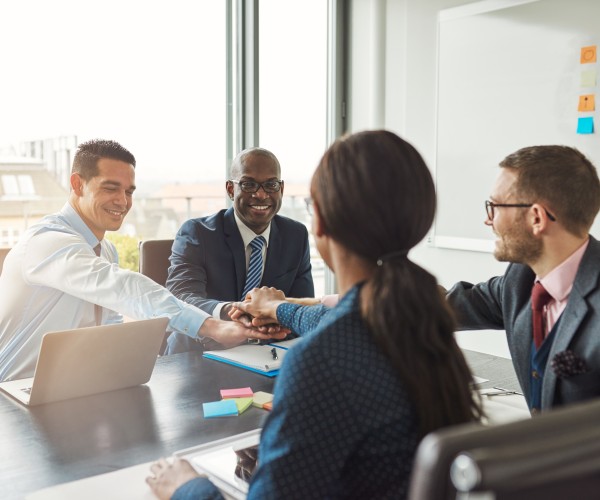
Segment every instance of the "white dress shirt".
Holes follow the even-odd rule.
[[[258,236],[263,236],[266,242],[262,247],[262,261],[263,265],[261,275],[264,274],[264,271],[269,240],[271,223],[269,223],[266,229],[259,235],[245,225],[238,216],[236,212],[234,212],[234,218],[243,241],[246,259],[246,273],[248,269],[252,248],[251,250],[250,243]],[[226,304],[230,304],[232,302],[220,302],[214,309],[212,315],[215,319],[220,319],[222,309]]]
[[[27,230],[6,258],[0,279],[0,380],[11,380],[33,376],[43,333],[96,325],[95,304],[102,306],[102,324],[122,322],[124,315],[133,319],[170,318],[168,329],[195,337],[208,314],[176,298],[168,291],[146,276],[119,267],[117,252],[112,242],[101,240],[101,256],[95,256],[94,247],[100,242],[68,202],[59,213],[47,216]]]

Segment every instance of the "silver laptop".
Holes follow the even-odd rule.
[[[144,384],[150,379],[165,333],[168,321],[167,317],[154,319],[47,333],[43,337],[35,370],[34,377],[0,383],[0,388],[24,404],[30,406],[59,401]]]

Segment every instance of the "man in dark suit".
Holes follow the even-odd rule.
[[[501,171],[487,205],[487,223],[497,236],[494,255],[499,261],[511,262],[504,275],[476,285],[464,282],[457,283],[448,293],[448,300],[455,309],[461,329],[504,329],[518,378],[532,413],[556,406],[600,396],[600,243],[588,234],[600,207],[600,185],[596,169],[581,153],[572,148],[560,146],[535,146],[521,149],[500,162]],[[533,311],[532,303],[536,303],[540,296],[540,304]]]
[[[210,216],[189,220],[183,224],[174,241],[166,287],[178,298],[194,305],[220,319],[229,319],[228,313],[232,302],[243,299],[248,287],[255,285],[275,287],[291,297],[314,297],[307,228],[302,224],[277,214],[281,206],[284,188],[279,161],[271,152],[261,148],[251,148],[241,152],[232,162],[231,179],[226,182],[227,194],[233,202],[233,207]],[[168,339],[167,354],[218,347],[211,339],[187,340],[185,335],[173,334]]]

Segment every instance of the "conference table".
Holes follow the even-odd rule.
[[[196,352],[159,357],[150,381],[146,385],[60,402],[27,408],[4,394],[0,394],[0,499],[21,499],[32,492],[51,486],[146,463],[180,450],[262,427],[268,411],[253,407],[237,417],[204,419],[201,403],[220,400],[220,389],[250,386],[255,391],[273,392],[276,379],[201,357]],[[481,384],[480,388],[496,386],[518,391],[518,387],[511,360],[465,350],[464,354],[475,375],[490,380]]]

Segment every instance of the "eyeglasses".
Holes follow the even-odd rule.
[[[283,183],[283,180],[271,180],[261,183],[253,181],[245,181],[231,180],[229,181],[235,184],[238,184],[241,190],[246,193],[255,193],[262,187],[266,193],[272,193],[279,192]]]
[[[533,204],[526,204],[522,203],[508,204],[495,203],[487,200],[485,202],[485,207],[488,218],[491,222],[494,218],[495,212],[495,207],[506,207],[527,208],[533,206]],[[544,209],[548,217],[552,221],[556,221],[556,218],[550,213],[549,213],[547,209]]]
[[[307,211],[309,215],[309,216],[313,216],[314,211],[314,207],[313,200],[311,197],[304,198],[304,199],[306,206]]]

